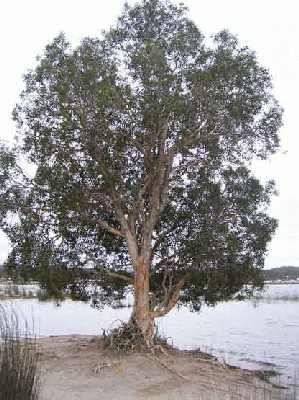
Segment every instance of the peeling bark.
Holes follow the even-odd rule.
[[[131,317],[135,322],[139,328],[142,332],[146,341],[150,342],[152,340],[154,328],[154,318],[150,310],[149,299],[149,264],[141,260],[136,262],[135,269],[134,292],[134,305],[133,312]]]

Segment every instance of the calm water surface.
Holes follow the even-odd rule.
[[[221,360],[244,368],[255,369],[273,369],[281,373],[284,381],[289,380],[290,382],[299,377],[299,285],[272,285],[267,288],[262,299],[239,302],[232,302],[222,303],[212,308],[204,307],[199,314],[190,312],[184,308],[173,310],[168,316],[161,318],[158,322],[160,332],[165,336],[176,346],[182,349],[199,349],[213,354]],[[127,308],[115,309],[106,308],[101,311],[91,308],[89,304],[67,300],[58,307],[53,303],[39,301],[35,299],[5,301],[1,303],[10,303],[28,319],[34,319],[36,333],[41,336],[75,334],[100,334],[103,329],[110,328],[129,318],[131,310]]]

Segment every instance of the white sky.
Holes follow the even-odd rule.
[[[279,219],[279,228],[269,248],[269,252],[266,262],[266,268],[284,265],[299,265],[299,189],[298,185],[299,143],[297,118],[299,102],[297,99],[299,88],[299,3],[295,0],[253,0],[249,1],[231,0],[185,0],[184,2],[189,8],[191,17],[206,37],[224,28],[228,29],[239,37],[241,43],[247,45],[256,52],[261,63],[270,69],[273,79],[275,94],[284,109],[284,126],[281,130],[282,150],[272,160],[257,164],[256,171],[261,178],[274,178],[280,193],[272,202],[270,213]],[[102,29],[107,29],[121,12],[125,0],[87,0],[83,1],[69,0],[5,0],[0,4],[0,44],[1,52],[0,75],[0,140],[10,142],[13,138],[15,129],[11,119],[11,113],[22,87],[22,75],[35,64],[35,57],[42,52],[44,46],[54,38],[61,31],[65,32],[69,40],[76,44],[83,36],[99,36]],[[8,250],[8,243],[4,236],[0,234],[0,260],[4,259]]]

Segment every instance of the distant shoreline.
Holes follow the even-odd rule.
[[[282,285],[282,284],[284,285],[299,284],[299,281],[264,281],[265,285]]]

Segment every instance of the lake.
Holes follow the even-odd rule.
[[[274,370],[282,374],[281,383],[290,383],[299,378],[299,285],[290,284],[288,285],[271,285],[267,287],[261,298],[241,302],[235,301],[221,303],[214,307],[203,307],[200,313],[192,313],[186,308],[175,309],[168,315],[158,321],[159,330],[162,335],[169,338],[169,342],[182,349],[200,349],[216,356],[221,361],[248,369],[267,369]],[[40,336],[78,334],[88,334],[92,335],[101,334],[103,329],[108,329],[117,325],[120,321],[128,319],[131,312],[130,308],[111,309],[107,307],[102,310],[93,309],[88,303],[66,300],[59,306],[51,302],[40,302],[36,299],[17,299],[13,300],[2,300],[1,304],[10,304],[29,320],[33,318],[35,326],[35,332]]]

